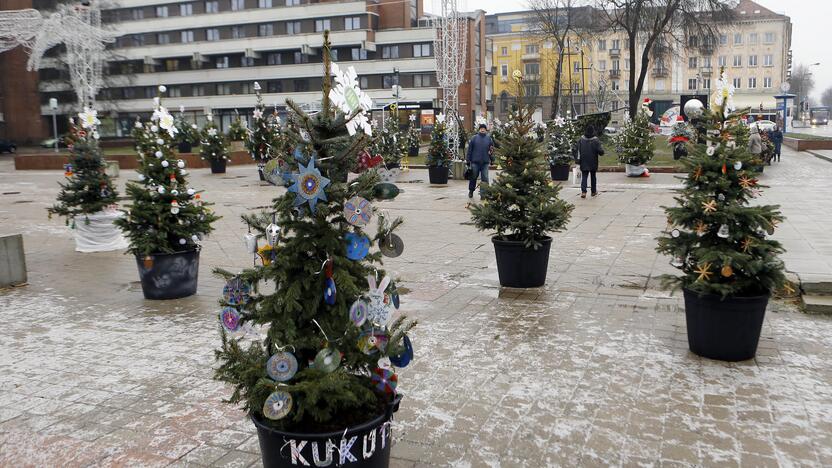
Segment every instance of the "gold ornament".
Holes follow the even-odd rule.
[[[707,231],[708,226],[702,221],[700,219],[697,224],[695,228],[697,235],[704,235]]]
[[[715,200],[711,200],[707,202],[702,202],[702,206],[703,208],[705,213],[709,213],[716,212],[717,210],[717,204]]]
[[[711,263],[707,262],[703,265],[699,266],[699,268],[693,271],[699,275],[697,281],[708,281],[713,274],[710,270],[711,268]]]
[[[732,276],[733,276],[733,270],[731,266],[729,265],[724,265],[721,270],[721,275],[724,277],[728,278]]]
[[[693,174],[694,180],[698,181],[698,180],[702,175],[703,171],[701,167],[697,167]]]
[[[258,255],[262,261],[264,266],[270,265],[271,261],[271,256],[273,248],[270,244],[265,244],[256,251]]]
[[[749,176],[743,175],[739,178],[739,183],[742,188],[748,189],[756,185],[756,180],[748,177]]]
[[[744,253],[748,253],[753,244],[753,240],[749,236],[742,241],[741,247],[743,252]]]

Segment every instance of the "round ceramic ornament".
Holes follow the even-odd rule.
[[[250,286],[239,277],[235,277],[230,279],[223,288],[223,298],[229,305],[242,305],[247,303],[250,298]]]
[[[740,161],[736,161],[734,165],[734,169],[738,171],[742,169],[742,162]]]
[[[291,410],[293,406],[293,401],[291,396],[288,392],[282,391],[275,391],[269,395],[264,404],[263,409],[263,413],[266,418],[273,420],[278,420],[284,418]]]
[[[355,326],[359,327],[364,324],[367,318],[368,311],[368,307],[366,303],[362,300],[358,298],[352,305],[349,312],[350,319],[354,324]]]
[[[352,232],[350,232],[345,235],[345,239],[347,243],[346,250],[346,256],[352,260],[361,260],[367,256],[369,252],[370,241],[366,236]]]
[[[315,369],[321,370],[326,373],[330,373],[336,370],[340,364],[341,358],[340,353],[338,350],[331,348],[325,348],[318,352],[315,358],[314,365]]]
[[[370,220],[372,216],[372,205],[364,198],[356,196],[347,201],[344,206],[344,216],[349,224],[361,227],[366,225]]]
[[[266,368],[268,376],[274,380],[280,382],[285,382],[291,379],[296,373],[298,369],[298,364],[297,360],[293,354],[285,351],[281,351],[271,356],[267,362]]]
[[[404,346],[404,350],[398,355],[390,357],[390,361],[394,366],[402,368],[407,366],[413,358],[414,354],[412,344],[408,336],[406,333],[403,337],[402,345]]]
[[[238,311],[233,307],[224,307],[221,311],[219,316],[223,327],[226,331],[230,332],[234,332],[240,329],[240,315]]]
[[[388,369],[376,368],[371,375],[371,380],[375,388],[380,392],[387,394],[391,394],[395,393],[397,385],[397,375],[392,371]]]
[[[382,254],[387,257],[394,258],[399,256],[403,253],[404,247],[403,240],[397,235],[393,233],[389,233],[380,243],[379,248]]]
[[[671,232],[671,234],[673,238],[677,238],[680,237],[681,234],[679,230],[677,229],[673,229]]]

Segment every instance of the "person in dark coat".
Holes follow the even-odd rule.
[[[777,127],[770,133],[770,138],[775,147],[774,154],[776,161],[780,163],[781,150],[783,139],[783,134],[779,127]]]
[[[599,156],[605,155],[600,140],[595,136],[595,132],[593,126],[587,126],[583,135],[577,144],[578,148],[579,164],[582,172],[581,187],[581,198],[586,198],[588,178],[591,178],[591,193],[593,197],[597,196],[596,174],[599,166]]]
[[[469,189],[468,197],[473,199],[473,194],[476,187],[477,179],[481,178],[482,183],[488,184],[488,172],[489,166],[493,161],[493,155],[494,142],[487,133],[487,126],[484,124],[479,124],[478,133],[471,139],[468,145],[466,160],[470,167]]]

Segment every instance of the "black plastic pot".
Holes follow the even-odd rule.
[[[702,295],[684,288],[685,308],[689,348],[693,353],[707,358],[726,361],[739,361],[751,359],[755,356],[769,295],[749,297],[728,297],[723,300],[719,295]]]
[[[197,289],[199,260],[199,248],[194,250],[165,254],[152,254],[148,256],[136,256],[137,264],[143,292],[145,298],[157,300],[182,298],[195,294]]]
[[[393,403],[388,406],[385,413],[366,423],[336,432],[317,434],[304,434],[285,432],[267,426],[260,420],[253,416],[251,418],[257,429],[263,465],[266,468],[276,468],[304,466],[333,466],[353,468],[387,468],[389,463],[392,435],[391,419],[398,406],[401,396],[397,396]]]
[[[412,157],[418,156],[419,152],[419,147],[417,146],[410,146],[408,150],[408,155]]]
[[[227,160],[225,159],[213,159],[210,161],[211,165],[211,174],[221,174],[226,172],[226,168]]]
[[[386,169],[390,170],[393,169],[400,168],[400,163],[386,163],[385,165]]]
[[[429,176],[429,180],[430,184],[447,184],[448,178],[449,168],[446,166],[428,166]]]
[[[518,288],[526,288],[539,287],[545,284],[552,238],[547,236],[539,241],[543,244],[537,250],[525,246],[523,241],[503,240],[494,236],[492,240],[495,251],[500,286]]]
[[[552,180],[559,181],[564,181],[568,180],[571,166],[567,164],[557,164],[555,165],[550,165],[550,169]]]
[[[179,153],[191,153],[192,151],[192,145],[191,143],[187,141],[183,141],[183,142],[178,143],[177,148]]]

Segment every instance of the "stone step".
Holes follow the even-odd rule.
[[[832,315],[832,296],[828,295],[806,294],[802,294],[802,299],[806,313],[821,314],[828,314]]]
[[[800,282],[801,288],[804,294],[815,295],[832,295],[832,276],[826,275],[800,274]]]

